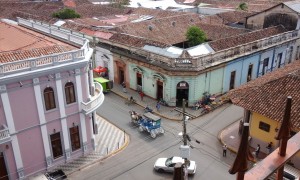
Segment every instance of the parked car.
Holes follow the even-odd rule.
[[[159,172],[174,172],[174,168],[176,163],[184,163],[184,159],[181,157],[175,156],[173,156],[169,158],[161,158],[157,159],[154,165],[154,169]],[[196,163],[197,162],[189,160],[188,170],[188,174],[190,174],[192,175],[196,173]]]

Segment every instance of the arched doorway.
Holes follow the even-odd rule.
[[[187,100],[185,101],[188,102],[189,90],[189,84],[187,82],[183,81],[182,81],[177,84],[176,99],[176,106],[178,107],[182,107],[182,105],[183,99]]]

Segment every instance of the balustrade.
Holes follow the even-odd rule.
[[[57,29],[52,29],[50,28],[54,26],[47,26],[44,24],[27,20],[20,18],[18,18],[18,20],[19,24],[36,29],[49,34],[60,37],[61,38],[66,39],[77,44],[78,44],[82,45],[81,49],[75,50],[54,55],[50,55],[36,58],[32,58],[19,61],[11,62],[3,64],[0,64],[0,76],[3,76],[7,74],[5,73],[9,73],[17,71],[23,71],[27,70],[28,71],[33,70],[37,68],[44,68],[48,66],[54,66],[58,64],[64,63],[68,63],[72,61],[77,61],[82,60],[86,57],[85,56],[89,50],[89,41],[80,37],[73,35],[68,34],[69,32],[60,31]]]
[[[9,130],[6,128],[2,130],[0,130],[0,144],[2,144],[2,143],[10,141],[11,137],[10,136]]]
[[[88,114],[92,112],[98,108],[103,103],[104,99],[103,89],[101,85],[99,83],[95,82],[94,85],[95,83],[95,95],[91,97],[90,101],[86,102],[82,102],[81,105],[82,103],[82,109],[85,114]]]

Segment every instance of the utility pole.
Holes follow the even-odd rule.
[[[185,109],[186,101],[184,98],[182,103],[183,113],[183,140],[184,146],[187,146],[187,141],[186,126],[186,120]]]

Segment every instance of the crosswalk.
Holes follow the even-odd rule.
[[[98,118],[101,119],[97,122],[99,122],[98,131],[99,133],[96,138],[96,152],[98,152],[102,155],[107,155],[117,150],[124,145],[126,137],[126,134],[121,130],[112,124],[105,120],[100,117]]]
[[[95,137],[95,143],[96,147],[95,151],[85,156],[82,156],[70,162],[61,165],[56,167],[53,171],[59,170],[60,169],[67,175],[75,171],[101,159],[115,152],[124,146],[129,137],[128,136],[125,132],[120,129],[106,120],[99,116],[97,116],[98,132],[97,136],[96,134]]]

